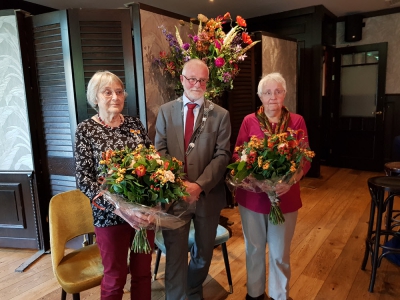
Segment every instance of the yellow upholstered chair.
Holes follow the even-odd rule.
[[[62,288],[62,299],[66,300],[66,293],[73,294],[73,300],[80,300],[80,292],[94,287],[100,285],[103,275],[103,267],[99,250],[96,244],[86,246],[65,254],[65,246],[68,241],[76,237],[94,232],[93,220],[90,200],[79,190],[72,190],[55,195],[51,200],[49,206],[50,241],[52,265],[55,276]]]

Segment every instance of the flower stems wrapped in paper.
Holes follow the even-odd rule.
[[[155,150],[154,146],[147,147],[140,145],[135,149],[108,150],[102,153],[102,160],[100,161],[102,173],[106,177],[102,178],[104,191],[101,194],[105,200],[116,206],[114,212],[129,223],[137,231],[132,246],[132,250],[137,253],[150,253],[151,249],[147,239],[147,229],[175,229],[186,223],[178,217],[169,214],[161,210],[161,204],[169,204],[175,201],[180,201],[183,197],[188,196],[185,185],[181,178],[184,174],[180,172],[183,163],[174,158],[170,158],[161,157]]]
[[[311,161],[315,154],[309,149],[308,144],[305,139],[303,130],[291,130],[289,127],[287,132],[273,135],[260,139],[254,136],[248,141],[234,150],[241,156],[237,161],[227,166],[231,171],[227,176],[226,180],[229,186],[234,188],[240,188],[257,193],[266,192],[271,202],[271,210],[269,215],[269,219],[272,224],[282,224],[285,220],[279,205],[280,201],[275,190],[277,184],[284,183],[291,185],[295,183],[295,175],[301,172],[303,164],[306,160]]]

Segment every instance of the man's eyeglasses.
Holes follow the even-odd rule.
[[[284,94],[285,92],[285,90],[281,90],[277,89],[273,91],[273,92],[269,90],[266,92],[262,93],[262,95],[264,95],[268,97],[271,97],[272,95],[276,96],[280,96]]]
[[[117,97],[121,97],[121,96],[125,95],[125,90],[122,89],[116,90],[115,91],[110,89],[105,89],[105,90],[101,92],[105,98],[110,99],[108,98],[112,98],[113,94],[114,93],[115,93]]]
[[[198,81],[202,86],[203,86],[207,84],[208,80],[209,79],[202,79],[192,78],[188,78],[184,75],[182,73],[182,75],[189,83],[189,84],[193,85],[197,84]]]

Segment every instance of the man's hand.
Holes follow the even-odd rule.
[[[188,203],[190,204],[198,200],[202,191],[201,187],[196,183],[185,181],[186,188],[186,192],[190,193],[189,194],[189,196],[185,197],[184,200]]]

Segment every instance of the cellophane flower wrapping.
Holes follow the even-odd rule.
[[[171,215],[162,210],[162,204],[170,204],[176,201],[183,201],[182,198],[188,195],[186,188],[182,179],[184,175],[181,171],[182,162],[174,158],[160,157],[153,146],[147,148],[143,145],[139,145],[136,149],[130,149],[127,147],[123,149],[109,150],[102,153],[102,159],[100,162],[101,173],[105,176],[99,179],[102,183],[102,195],[104,200],[110,202],[116,208],[113,212],[121,217],[137,230],[132,246],[132,250],[137,253],[151,253],[151,248],[147,239],[147,234],[146,230],[173,229],[180,228],[185,222],[177,216]],[[147,217],[147,222],[141,220],[136,215],[141,212],[141,217]]]
[[[276,194],[275,190],[277,183],[285,183],[289,185],[293,185],[297,174],[301,172],[303,165],[305,161],[311,161],[315,154],[311,151],[305,138],[303,130],[291,130],[289,127],[287,132],[279,134],[274,134],[268,137],[261,139],[254,136],[249,141],[238,147],[234,150],[241,156],[238,160],[227,167],[232,170],[227,174],[226,181],[232,192],[237,188],[241,188],[256,193],[267,193],[271,203],[271,210],[269,215],[269,219],[273,225],[285,223],[284,217],[280,208],[280,201]]]
[[[169,51],[161,51],[158,58],[155,61],[164,75],[175,84],[175,93],[180,96],[183,92],[183,88],[179,76],[182,72],[183,66],[187,61],[193,58],[198,58],[206,63],[210,71],[205,98],[211,100],[220,97],[224,91],[233,88],[233,81],[240,71],[239,66],[240,62],[246,58],[246,52],[259,41],[253,42],[246,30],[247,25],[245,20],[240,16],[236,16],[236,25],[233,26],[233,21],[229,12],[221,16],[210,19],[200,13],[195,21],[200,22],[196,32],[191,21],[190,28],[194,32],[188,35],[186,39],[181,38],[178,28],[176,27],[175,35],[168,31],[164,26],[160,26],[161,30],[169,44]],[[230,22],[231,29],[226,34],[223,27]],[[184,22],[180,21],[181,26]]]

